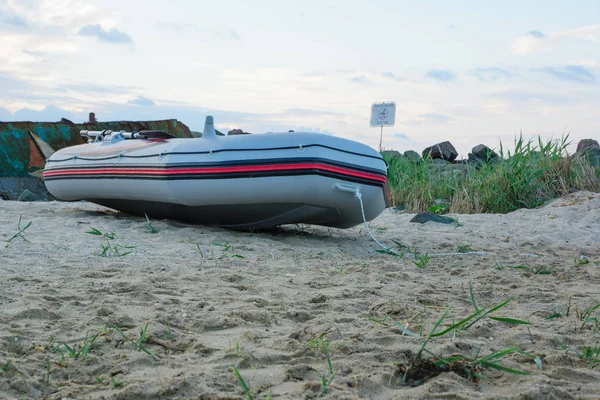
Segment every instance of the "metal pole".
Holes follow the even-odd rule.
[[[380,140],[379,147],[379,151],[381,154],[382,148],[382,140],[383,128],[383,124],[381,127]]]

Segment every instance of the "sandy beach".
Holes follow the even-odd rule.
[[[458,224],[409,223],[414,215],[388,209],[370,224],[374,236],[387,245],[432,257],[418,268],[414,256],[398,257],[380,252],[363,227],[341,230],[309,226],[287,226],[266,232],[237,232],[164,220],[151,221],[158,233],[150,233],[145,219],[126,215],[88,202],[0,202],[0,398],[95,399],[247,399],[235,372],[234,365],[258,398],[411,399],[600,399],[600,371],[583,350],[598,346],[600,309],[585,312],[600,302],[600,193],[577,192],[534,210],[521,210],[507,214],[454,215]],[[469,285],[480,309],[513,298],[493,316],[531,322],[518,325],[484,317],[470,328],[430,340],[426,348],[434,354],[476,356],[514,347],[540,358],[541,371],[532,358],[512,354],[500,361],[503,366],[529,373],[523,376],[487,367],[479,372],[488,379],[473,379],[446,371],[419,384],[403,385],[399,366],[419,352],[424,338],[405,335],[398,325],[426,336],[446,310],[450,309],[438,332],[474,312]],[[331,377],[325,353],[314,346],[319,337],[330,344],[330,358],[335,377],[323,392],[321,376]],[[21,235],[16,235],[21,217],[21,229],[31,222]]]

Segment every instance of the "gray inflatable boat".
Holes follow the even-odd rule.
[[[332,136],[312,133],[281,133],[219,137],[215,133],[212,117],[207,117],[203,138],[180,139],[161,131],[122,132],[106,131],[82,131],[81,135],[89,140],[88,144],[65,148],[53,154],[47,161],[44,173],[44,181],[50,193],[58,199],[69,201],[85,200],[128,213],[238,229],[262,229],[285,224],[305,223],[341,228],[348,228],[375,218],[386,208],[388,199],[387,166],[378,152],[364,144]]]

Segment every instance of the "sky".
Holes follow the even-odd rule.
[[[514,0],[329,1],[325,0],[281,1],[131,0],[0,0],[0,121],[59,121],[62,117],[81,123],[94,111],[99,121],[177,118],[194,130],[202,130],[206,115],[213,115],[218,130],[242,129],[253,133],[295,130],[318,132],[356,140],[378,149],[380,128],[369,127],[371,104],[390,101],[396,102],[396,125],[383,129],[383,148],[415,151],[448,139],[464,159],[476,144],[508,148],[521,133],[525,139],[559,139],[567,133],[574,146],[583,138],[600,139],[600,1]]]

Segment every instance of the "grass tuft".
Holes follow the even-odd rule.
[[[6,240],[6,243],[5,248],[8,248],[13,239],[20,237],[23,241],[29,243],[31,242],[25,237],[25,231],[32,225],[32,221],[29,221],[22,229],[21,227],[22,219],[22,215],[20,215],[17,228],[18,230],[10,239]]]
[[[144,213],[146,221],[146,223],[145,227],[147,232],[152,234],[156,234],[160,232],[160,230],[154,227],[148,217],[147,214]]]
[[[515,141],[515,148],[513,152],[505,151],[501,141],[499,151],[500,159],[496,162],[484,165],[481,169],[467,168],[454,169],[450,166],[435,165],[429,158],[418,163],[402,157],[388,159],[388,178],[391,190],[392,204],[397,205],[404,205],[408,212],[463,213],[506,213],[522,208],[536,208],[553,199],[578,190],[600,191],[600,169],[593,166],[583,157],[569,157],[566,151],[568,144],[568,135],[560,139],[543,142],[539,136],[537,142],[532,140],[525,141],[521,134]]]

